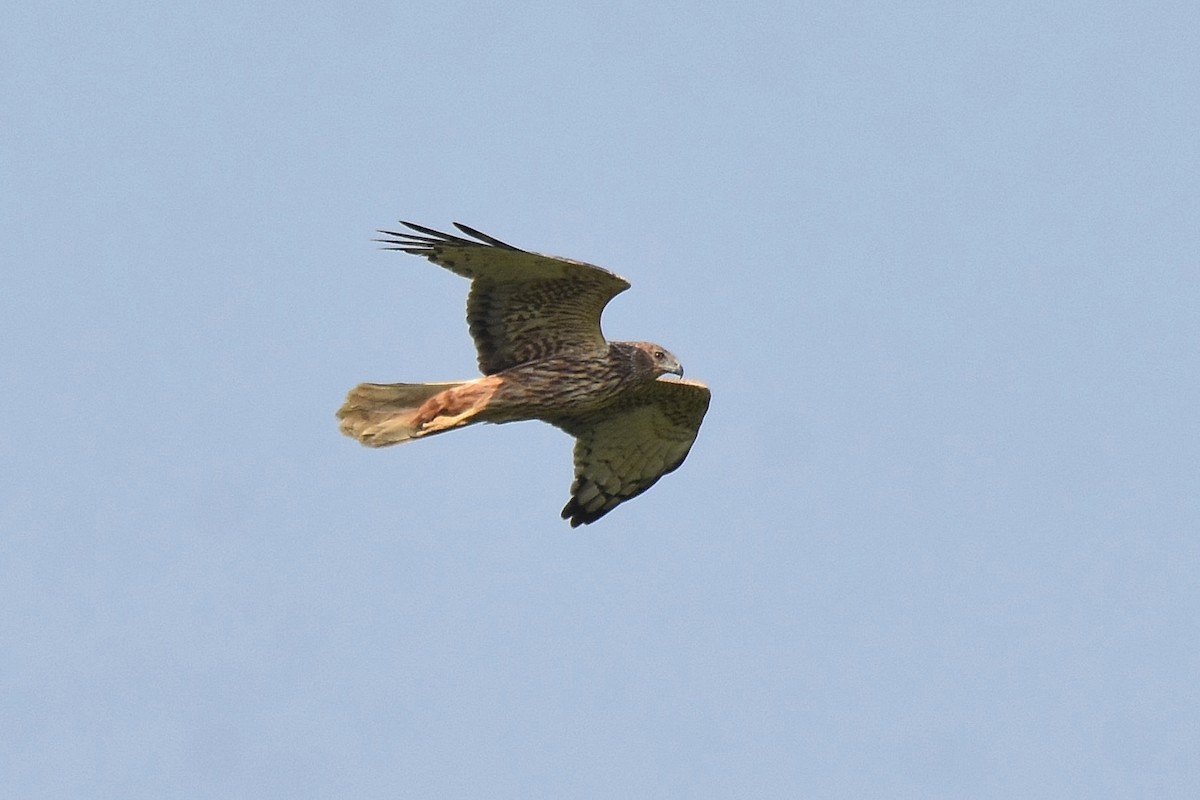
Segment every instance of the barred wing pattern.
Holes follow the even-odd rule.
[[[659,379],[646,384],[602,412],[551,422],[577,438],[574,454],[575,475],[570,498],[561,515],[574,527],[596,521],[621,503],[646,491],[664,475],[678,469],[690,450],[710,402],[710,391],[705,385],[692,381]]]
[[[511,367],[565,353],[603,352],[608,346],[600,328],[600,317],[607,302],[631,285],[624,278],[597,266],[563,258],[524,251],[464,225],[454,224],[467,238],[402,221],[412,232],[378,231],[389,238],[378,240],[388,249],[424,256],[430,261],[472,281],[467,304],[467,321],[477,349],[479,368],[487,376]]]

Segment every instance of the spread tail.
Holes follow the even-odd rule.
[[[337,413],[341,431],[369,447],[383,447],[445,431],[478,421],[474,417],[485,408],[498,383],[494,378],[486,377],[466,382],[407,384],[361,384],[350,391],[345,402]]]

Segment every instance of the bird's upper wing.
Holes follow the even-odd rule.
[[[486,376],[516,365],[570,351],[602,351],[607,345],[599,325],[603,307],[617,294],[631,286],[624,278],[594,265],[521,250],[456,222],[455,226],[470,239],[405,222],[401,222],[414,232],[378,231],[389,238],[379,240],[389,249],[420,255],[472,281],[467,308],[468,327],[477,347],[479,367]]]
[[[710,402],[710,391],[705,385],[692,381],[659,379],[638,388],[604,411],[564,420],[555,420],[554,424],[577,438],[574,454],[575,476],[571,491],[572,497],[562,511],[563,518],[570,520],[572,527],[594,522],[620,504],[647,490],[664,475],[678,468],[689,452]]]

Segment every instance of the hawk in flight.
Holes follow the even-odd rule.
[[[682,379],[683,370],[676,357],[658,344],[605,340],[599,320],[608,301],[631,286],[624,278],[591,264],[521,250],[456,222],[462,237],[402,221],[411,232],[380,231],[385,248],[418,255],[471,281],[466,316],[477,351],[482,377],[460,382],[432,383],[362,384],[351,390],[337,415],[342,432],[373,448],[397,444],[480,422],[501,423],[538,418],[575,436],[574,481],[562,516],[574,527],[596,521],[623,502],[637,496],[682,464],[694,441],[711,399],[707,386]],[[670,373],[679,379],[660,378]]]

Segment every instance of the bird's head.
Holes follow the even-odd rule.
[[[634,344],[649,357],[654,375],[673,374],[683,378],[684,370],[678,359],[670,352],[659,345],[649,342],[639,342]]]

